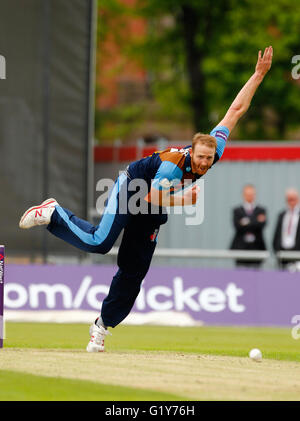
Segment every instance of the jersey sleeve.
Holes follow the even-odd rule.
[[[223,154],[226,144],[227,139],[230,133],[229,129],[225,126],[216,126],[210,133],[211,136],[215,137],[217,141],[217,145],[216,154],[218,155],[218,159],[220,159]]]
[[[152,183],[152,187],[156,188],[158,190],[168,190],[179,183],[180,183],[181,179],[183,175],[183,171],[174,163],[169,161],[163,161],[159,167]]]

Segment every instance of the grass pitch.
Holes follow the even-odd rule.
[[[110,329],[113,335],[106,338],[106,353],[88,354],[85,350],[88,339],[88,325],[77,324],[6,323],[6,333],[5,348],[0,351],[0,400],[31,400],[48,401],[55,400],[140,401],[153,400],[157,401],[202,400],[300,400],[300,342],[292,338],[290,329],[258,328],[199,327],[190,328],[147,326],[131,326],[121,325],[114,329]],[[260,348],[263,354],[263,361],[259,363],[254,362],[247,357],[251,348]]]

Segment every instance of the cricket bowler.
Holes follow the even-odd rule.
[[[90,328],[90,339],[86,349],[90,352],[104,352],[104,342],[106,335],[110,334],[108,327],[115,327],[130,313],[140,289],[141,284],[148,271],[157,242],[157,235],[161,225],[167,222],[166,206],[175,206],[194,205],[197,200],[199,189],[195,182],[207,173],[210,168],[221,159],[228,138],[238,121],[246,112],[256,91],[272,65],[273,48],[269,46],[263,52],[259,51],[255,71],[239,92],[222,120],[209,134],[198,133],[193,137],[192,144],[181,149],[171,148],[154,153],[150,156],[131,163],[117,178],[108,198],[104,213],[97,227],[75,216],[71,211],[60,206],[55,199],[47,199],[42,204],[31,207],[24,214],[19,223],[20,228],[27,229],[36,226],[45,225],[48,231],[57,237],[78,248],[89,253],[107,254],[112,247],[123,229],[124,231],[117,258],[118,270],[112,280],[108,295],[104,300],[99,316]],[[127,205],[135,192],[130,189],[130,183],[135,180],[143,180],[147,187],[147,194],[141,199],[148,212],[132,213],[129,206],[124,213],[124,199]],[[192,183],[190,188],[182,190],[182,195],[175,194],[187,179]]]

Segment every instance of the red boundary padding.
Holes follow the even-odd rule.
[[[99,146],[95,147],[94,148],[94,162],[112,162],[114,159],[114,147],[112,146],[107,146],[109,147],[103,146],[99,147]]]
[[[230,146],[228,145],[225,150],[221,160],[224,161],[263,161],[270,160],[274,161],[287,160],[289,161],[300,160],[300,146]],[[118,162],[133,161],[150,155],[154,152],[158,150],[158,148],[154,146],[145,147],[140,150],[137,146],[123,146],[119,147],[109,146],[96,146],[94,149],[94,162],[111,162],[115,161]],[[175,148],[180,148],[181,146],[176,145]]]
[[[222,160],[231,160],[260,161],[271,160],[275,161],[284,160],[300,160],[300,147],[293,147],[289,146],[285,147],[281,146],[261,146],[263,147],[256,146],[240,147],[232,146],[226,148],[222,157]]]

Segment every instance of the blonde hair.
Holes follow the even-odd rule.
[[[192,143],[192,150],[194,151],[196,144],[200,143],[213,148],[216,150],[217,148],[217,143],[216,138],[210,135],[201,133],[196,133],[193,138]]]

